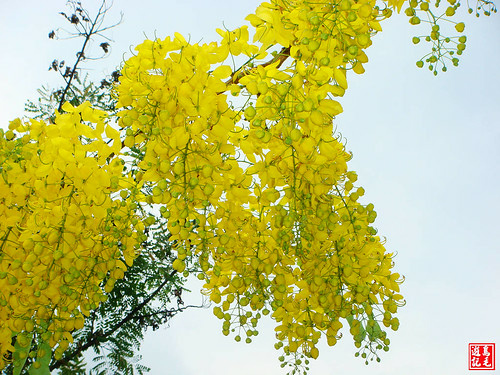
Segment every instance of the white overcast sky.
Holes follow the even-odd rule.
[[[365,203],[374,202],[378,215],[376,223],[380,234],[387,236],[387,249],[397,252],[396,270],[407,278],[401,289],[408,303],[398,314],[401,324],[399,331],[391,334],[391,350],[381,355],[382,363],[368,366],[354,356],[355,348],[348,334],[334,347],[320,346],[320,358],[313,363],[310,374],[408,374],[467,374],[467,348],[469,342],[495,342],[499,345],[500,277],[499,213],[500,209],[499,169],[500,159],[500,15],[479,18],[464,15],[468,42],[459,67],[434,77],[429,72],[417,69],[414,62],[423,54],[411,44],[411,37],[424,32],[409,25],[405,15],[397,15],[383,24],[384,32],[375,37],[368,53],[370,60],[363,75],[349,78],[349,91],[342,100],[344,111],[336,122],[354,156],[349,166],[358,172],[360,185],[366,188]],[[218,374],[282,374],[273,345],[273,324],[263,321],[258,338],[250,345],[234,342],[231,338],[222,336],[220,323],[209,310],[186,311],[173,319],[168,327],[147,335],[142,352],[144,363],[152,368],[151,374],[213,375]],[[22,115],[25,100],[36,98],[36,89],[45,84],[54,87],[61,84],[56,74],[46,71],[53,58],[72,61],[79,44],[75,41],[54,41],[47,38],[49,30],[65,25],[58,12],[64,9],[65,0],[0,0],[0,126],[6,128],[9,120]],[[108,18],[110,22],[119,18],[120,10],[124,15],[123,23],[108,34],[113,40],[111,57],[85,66],[95,80],[112,72],[130,48],[148,36],[166,37],[178,31],[196,40],[210,41],[217,37],[214,29],[224,24],[229,28],[237,27],[258,5],[258,0],[182,0],[116,0]],[[189,302],[200,303],[199,286],[195,284]],[[95,7],[101,1],[89,0],[83,4]]]

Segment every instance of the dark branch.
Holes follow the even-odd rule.
[[[144,301],[129,312],[121,321],[105,332],[101,332],[97,331],[95,335],[89,336],[87,342],[83,343],[79,343],[75,350],[69,353],[61,359],[55,362],[50,366],[50,370],[52,371],[63,366],[68,364],[72,359],[77,357],[92,346],[97,344],[113,334],[125,324],[133,319],[137,318],[140,311],[170,282],[171,283],[173,276],[178,272],[174,270],[165,279]]]
[[[103,0],[95,18],[92,22],[87,12],[79,8],[76,8],[76,12],[78,12],[80,16],[85,23],[77,22],[73,19],[74,17],[79,18],[74,14],[70,17],[64,14],[63,14],[77,29],[79,33],[73,36],[76,37],[82,36],[85,38],[81,49],[76,55],[77,59],[72,67],[63,77],[66,83],[58,104],[58,111],[61,112],[66,96],[72,85],[72,82],[76,75],[78,67],[81,61],[89,58],[85,53],[89,42],[96,35],[102,36],[102,32],[117,26],[122,22],[123,16],[121,16],[120,21],[113,25],[101,28],[104,18],[105,13],[111,8],[106,6],[106,0]],[[106,54],[109,49],[109,43],[101,43],[101,47]],[[90,23],[90,28],[86,25]],[[81,25],[81,29],[77,28]],[[53,31],[49,36],[53,35]],[[104,44],[106,48],[103,47]]]

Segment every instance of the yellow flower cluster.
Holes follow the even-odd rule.
[[[379,359],[377,350],[388,350],[389,340],[381,325],[397,330],[400,322],[394,315],[404,301],[398,290],[403,277],[393,271],[393,258],[372,226],[377,215],[372,204],[359,203],[365,189],[356,186],[357,174],[346,167],[351,156],[334,132],[333,119],[343,111],[338,100],[348,87],[346,72],[363,73],[373,35],[381,30],[380,22],[402,8],[403,0],[386,0],[377,5],[374,0],[270,0],[246,18],[254,29],[216,30],[222,40],[207,44],[190,44],[180,33],[162,40],[147,40],[136,48],[137,54],[125,62],[116,92],[120,111],[116,118],[121,131],[116,131],[107,115],[84,104],[76,108],[66,103],[54,123],[14,121],[0,139],[0,369],[6,355],[14,351],[13,340],[27,348],[34,336],[41,349],[52,346],[59,358],[72,340],[71,331],[83,327],[84,317],[102,301],[131,264],[144,238],[144,226],[153,224],[154,216],[140,221],[146,206],[160,213],[177,256],[172,267],[179,272],[194,273],[205,282],[205,291],[215,305],[213,313],[223,321],[223,335],[234,331],[236,341],[251,342],[260,318],[269,314],[276,322],[276,349],[283,351],[282,364],[307,370],[308,358],[318,358],[318,340],[324,336],[330,346],[336,343],[346,322],[363,359]],[[426,62],[434,64],[445,56],[441,53],[442,39],[438,25],[435,17],[429,39],[440,43]],[[417,24],[416,8],[428,12],[427,0],[410,0],[406,14]],[[445,15],[452,17],[459,4],[451,0]],[[465,49],[465,36],[458,38],[457,54]],[[458,23],[455,30],[463,32],[463,23]]]
[[[254,14],[250,14],[247,18],[256,29],[255,40],[262,44],[261,50],[266,50],[271,46],[280,45],[289,49],[289,53],[292,58],[306,62],[305,71],[314,72],[320,80],[332,78],[333,74],[328,69],[337,69],[340,65],[345,69],[351,67],[357,73],[365,72],[361,64],[369,61],[362,50],[371,44],[371,35],[382,30],[379,22],[392,14],[388,8],[382,11],[375,5],[375,1],[356,1],[344,0],[332,2],[275,0],[259,6]],[[344,88],[341,82],[337,83]]]
[[[175,38],[162,41],[148,41],[137,47],[138,55],[128,60],[123,68],[121,82],[117,89],[119,93],[119,104],[131,107],[120,113],[122,124],[127,127],[125,145],[143,150],[144,156],[140,164],[140,179],[151,188],[151,195],[147,197],[147,203],[162,204],[161,214],[168,222],[168,230],[180,256],[173,267],[182,272],[185,267],[184,260],[194,246],[204,254],[200,259],[201,266],[207,270],[208,247],[213,245],[213,228],[221,225],[220,220],[224,218],[224,226],[231,221],[226,214],[232,211],[231,205],[248,200],[249,192],[244,186],[247,178],[235,157],[236,148],[232,140],[239,114],[230,108],[223,92],[228,89],[223,80],[228,78],[232,72],[229,66],[222,65],[212,71],[211,65],[224,61],[228,55],[228,50],[215,44],[201,46],[188,44],[178,33]],[[216,213],[213,207],[221,208]]]
[[[277,322],[277,349],[281,348],[294,367],[303,364],[301,356],[317,358],[317,341],[323,335],[332,346],[340,336],[341,319],[346,319],[356,344],[365,358],[390,343],[379,323],[396,330],[400,323],[393,315],[403,302],[399,293],[400,275],[392,272],[392,254],[387,253],[372,224],[377,217],[372,204],[364,205],[357,201],[365,192],[361,187],[355,188],[356,174],[346,169],[350,156],[335,135],[332,121],[343,109],[335,97],[342,96],[347,88],[346,70],[362,73],[367,57],[363,50],[371,44],[371,36],[380,29],[379,21],[391,13],[379,11],[373,2],[352,2],[346,0],[336,3],[276,0],[262,5],[248,18],[255,29],[254,44],[250,43],[247,27],[229,31],[218,30],[222,42],[201,45],[188,43],[180,34],[162,40],[146,41],[136,48],[138,54],[125,62],[117,92],[121,108],[120,121],[126,132],[125,145],[142,153],[143,157],[138,166],[137,177],[151,193],[144,200],[159,207],[178,255],[173,267],[180,272],[197,272],[215,306],[213,313],[223,321],[223,334],[239,331],[235,338],[240,341],[242,331],[250,343],[260,316],[270,314]],[[232,68],[226,59],[242,55],[249,59],[239,68]]]
[[[120,279],[135,258],[142,225],[135,216],[134,196],[118,191],[131,183],[123,173],[123,162],[118,156],[122,147],[119,132],[106,122],[106,114],[93,109],[87,103],[75,108],[67,102],[63,108],[66,113],[57,115],[54,124],[32,120],[25,122],[18,120],[11,122],[9,130],[0,134],[0,251],[0,367],[4,366],[7,352],[14,352],[13,339],[21,346],[29,346],[33,337],[40,344],[47,343],[55,349],[55,357],[59,358],[72,340],[71,332],[83,327],[84,317],[106,299],[105,293],[111,290],[116,279]],[[32,352],[32,356],[43,357],[43,353]]]

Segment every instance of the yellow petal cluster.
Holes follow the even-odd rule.
[[[387,347],[389,341],[379,323],[396,330],[400,323],[394,315],[403,302],[398,290],[403,278],[393,271],[393,255],[387,251],[372,224],[376,217],[373,205],[358,203],[365,189],[354,186],[358,175],[346,168],[351,156],[334,132],[333,120],[343,109],[338,99],[347,89],[347,70],[362,74],[367,57],[363,50],[371,44],[371,36],[380,30],[379,21],[388,16],[371,2],[351,2],[346,0],[336,3],[276,0],[261,5],[254,14],[247,17],[255,29],[253,45],[246,26],[232,31],[217,30],[223,40],[208,44],[190,44],[180,34],[161,40],[147,40],[136,48],[137,54],[125,63],[117,90],[120,108],[120,123],[128,134],[123,144],[143,155],[136,172],[149,193],[143,201],[159,208],[178,256],[173,265],[178,272],[193,272],[206,281],[205,290],[215,305],[213,313],[223,321],[223,334],[237,331],[236,340],[244,333],[246,342],[251,342],[259,319],[269,313],[276,322],[277,349],[284,351],[283,362],[299,368],[303,357],[317,358],[317,343],[322,336],[333,346],[340,337],[340,330],[345,323],[364,356],[376,356],[376,351]],[[243,55],[250,59],[238,68],[233,65],[233,58]]]
[[[19,342],[27,335],[34,335],[37,342],[45,342],[55,349],[55,355],[60,357],[72,340],[71,332],[83,327],[84,317],[106,299],[106,293],[112,289],[115,280],[123,277],[123,273],[135,258],[142,225],[136,218],[131,195],[125,200],[118,192],[129,184],[123,173],[123,162],[118,156],[122,147],[119,133],[106,119],[106,114],[91,108],[87,102],[76,108],[66,103],[63,108],[66,113],[57,115],[53,124],[34,120],[24,122],[17,120],[11,122],[10,129],[0,136],[0,369],[8,351],[13,353],[12,338]]]

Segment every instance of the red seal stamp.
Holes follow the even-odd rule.
[[[495,370],[495,343],[469,343],[469,354],[468,356],[469,370]]]

